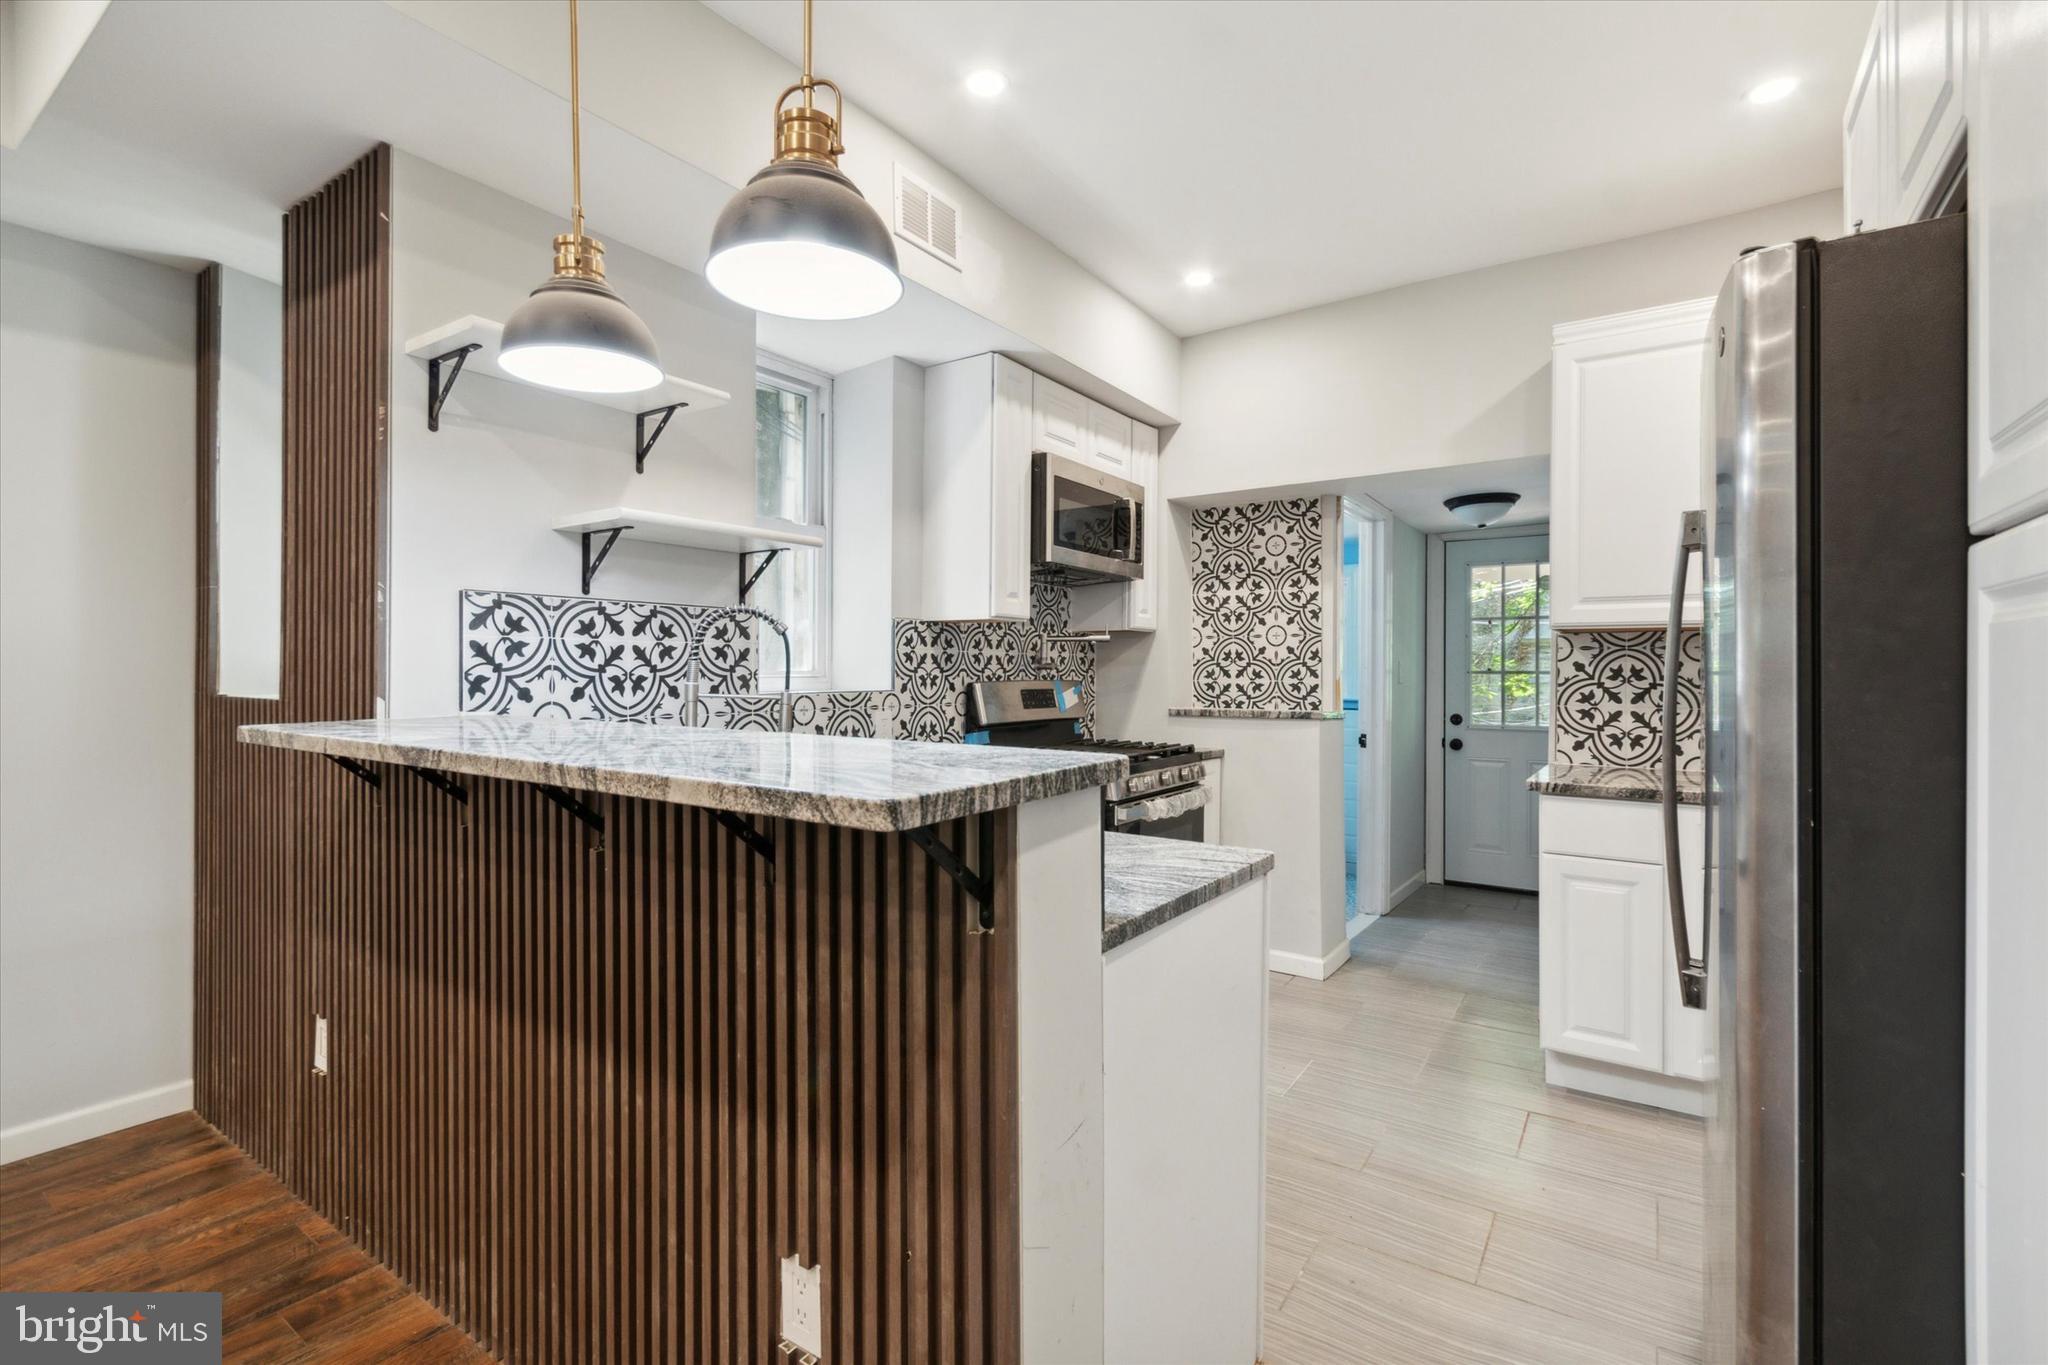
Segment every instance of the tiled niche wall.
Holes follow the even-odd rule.
[[[1324,707],[1326,663],[1333,674],[1336,662],[1327,648],[1325,593],[1327,509],[1323,499],[1307,498],[1195,510],[1191,528],[1193,702],[1196,706],[1238,709],[1306,711]]]
[[[1622,630],[1557,630],[1554,640],[1554,696],[1550,759],[1552,763],[1654,768],[1662,759],[1661,712],[1666,632],[1660,629]],[[1702,640],[1698,629],[1687,629],[1681,635],[1675,724],[1680,771],[1700,776],[1703,766]]]
[[[756,691],[756,667],[776,668],[779,643],[758,644],[755,623],[742,619],[713,620],[718,607],[469,589],[461,595],[462,708],[467,712],[773,730],[780,721],[780,696]],[[894,690],[799,692],[791,702],[794,728],[806,732],[958,742],[963,738],[966,688],[975,681],[1009,677],[1059,677],[1080,681],[1092,717],[1095,688],[1095,647],[1090,643],[1060,639],[1069,631],[1069,599],[1064,584],[1035,583],[1031,622],[895,621]],[[689,645],[701,633],[696,711],[683,715]]]

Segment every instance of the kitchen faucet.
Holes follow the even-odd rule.
[[[792,651],[788,631],[778,618],[762,609],[741,605],[716,609],[701,622],[686,644],[686,670],[682,710],[686,724],[693,724],[699,693],[700,647],[704,633],[717,622],[744,616],[755,618],[767,624],[780,638],[784,648],[784,684],[780,709],[780,730],[788,733],[793,727],[791,686],[792,672]]]

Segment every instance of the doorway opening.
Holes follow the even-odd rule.
[[[1386,911],[1389,893],[1387,874],[1391,808],[1388,798],[1389,710],[1389,617],[1387,600],[1388,516],[1370,503],[1343,498],[1341,517],[1339,667],[1343,728],[1345,918],[1347,937],[1355,935]]]

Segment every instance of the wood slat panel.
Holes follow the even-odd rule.
[[[200,545],[195,1045],[198,1112],[501,1359],[520,1362],[758,1361],[773,1365],[780,1256],[822,1264],[831,1360],[1013,1365],[1018,1355],[1014,890],[1005,875],[995,935],[967,934],[968,900],[906,837],[756,819],[778,851],[772,871],[703,810],[601,797],[602,842],[525,785],[472,780],[461,804],[395,768],[373,789],[317,758],[237,744],[241,723],[372,715],[383,690],[378,586],[384,565],[391,349],[388,149],[379,148],[285,216],[284,648],[278,701],[213,696],[213,418],[218,381],[218,272],[201,278]],[[309,1069],[314,1015],[331,1021],[330,1074]],[[970,849],[971,821],[939,829],[954,848]],[[1009,819],[998,822],[997,865],[1008,863]]]

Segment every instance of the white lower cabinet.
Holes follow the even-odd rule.
[[[1679,989],[1663,858],[1661,810],[1653,803],[1544,796],[1539,804],[1539,1030],[1550,1083],[1698,1114],[1712,1045],[1707,1012],[1685,1006]],[[1679,832],[1688,930],[1696,956],[1706,918],[1703,894],[1704,815],[1700,807],[1681,807]]]

